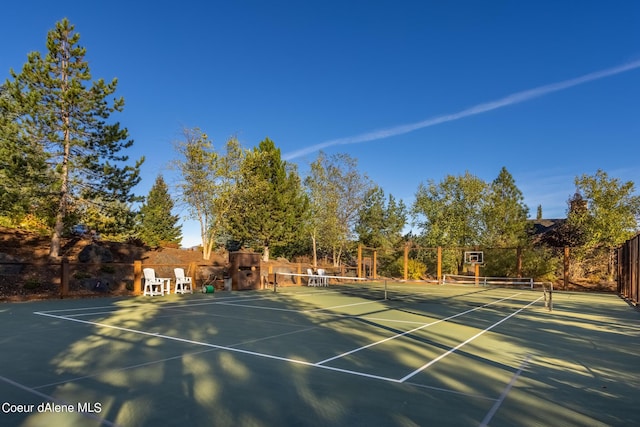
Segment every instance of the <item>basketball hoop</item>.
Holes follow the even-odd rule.
[[[464,260],[465,264],[478,265],[484,265],[484,259],[483,252],[481,251],[465,251],[464,254]]]

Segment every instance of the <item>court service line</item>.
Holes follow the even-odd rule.
[[[32,388],[22,384],[0,375],[0,380],[15,387],[57,404],[68,407],[71,404],[65,401],[43,393],[36,390]],[[83,412],[75,412],[86,418],[88,418],[100,422],[101,425],[105,425],[114,427],[118,427],[119,425],[115,423],[104,418],[99,417],[93,413]]]
[[[425,324],[415,328],[369,344],[318,362],[315,364],[320,365],[349,355],[357,352],[398,338],[428,327],[453,319],[502,301],[512,298],[521,294],[522,293],[516,293],[516,294],[476,307],[436,321]]]
[[[479,427],[487,427],[489,423],[506,398],[516,381],[519,377],[528,364],[531,358],[531,355],[527,355],[525,359],[521,364],[499,397],[485,417],[482,421]]]
[[[403,382],[424,370],[446,357],[454,353],[462,347],[509,319],[544,298],[544,296],[542,296],[526,305],[495,323],[481,331],[475,335],[456,346],[415,370],[399,380],[399,382]]]

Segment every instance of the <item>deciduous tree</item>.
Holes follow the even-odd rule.
[[[355,236],[355,228],[358,217],[358,212],[373,184],[367,176],[359,172],[357,166],[357,160],[346,154],[336,154],[332,156],[327,156],[321,151],[316,160],[312,163],[310,173],[304,181],[310,197],[311,209],[309,232],[314,245],[314,263],[317,258],[316,251],[316,244],[330,251],[334,266],[339,266],[341,257],[348,243]]]
[[[484,217],[482,213],[486,198],[488,186],[484,181],[468,172],[460,176],[447,175],[439,184],[430,179],[426,185],[421,183],[416,194],[416,198],[412,209],[415,223],[421,230],[421,240],[428,246],[465,247],[479,245],[484,231]],[[456,257],[458,271],[462,270],[464,258],[460,255]]]
[[[602,170],[598,170],[595,175],[582,175],[575,178],[575,185],[583,203],[579,206],[577,205],[569,212],[568,223],[584,232],[584,245],[586,250],[594,250],[600,248],[605,248],[609,250],[608,267],[609,278],[612,279],[614,268],[614,249],[633,236],[638,230],[638,219],[640,215],[640,196],[635,195],[635,184],[631,181],[624,182],[616,178],[610,178],[607,173]]]
[[[176,143],[175,148],[180,157],[173,162],[180,175],[180,180],[177,186],[181,199],[188,207],[190,215],[199,222],[203,254],[203,259],[209,259],[215,242],[217,212],[214,205],[216,194],[216,182],[218,182],[221,170],[220,166],[219,154],[213,149],[213,145],[207,135],[197,128],[191,129],[184,128],[183,133],[183,140]]]

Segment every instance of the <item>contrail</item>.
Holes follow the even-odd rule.
[[[294,159],[330,146],[352,144],[366,142],[404,134],[417,130],[443,123],[453,121],[527,101],[545,95],[589,82],[640,68],[640,60],[619,66],[587,74],[580,77],[546,85],[512,94],[500,99],[474,106],[456,113],[429,118],[422,121],[369,132],[354,136],[330,140],[282,155],[284,160]]]

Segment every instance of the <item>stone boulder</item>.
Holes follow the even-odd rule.
[[[17,275],[21,274],[23,270],[25,265],[21,264],[23,261],[15,257],[5,253],[0,253],[0,274],[5,275]]]
[[[78,261],[82,263],[109,263],[113,262],[113,255],[109,249],[103,246],[95,244],[91,244],[84,247],[78,255]]]

